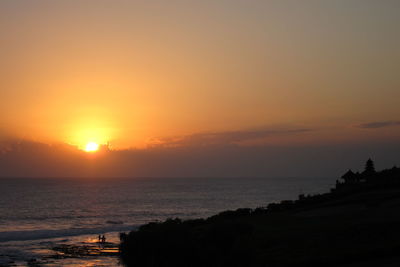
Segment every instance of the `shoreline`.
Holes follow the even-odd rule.
[[[273,267],[324,266],[372,266],[377,263],[381,266],[398,266],[400,259],[398,252],[400,245],[400,170],[396,167],[376,173],[373,167],[368,170],[368,164],[364,173],[347,172],[331,191],[323,194],[309,195],[300,194],[297,200],[284,200],[278,203],[272,203],[267,206],[254,209],[245,208],[234,210],[228,210],[204,219],[190,220],[170,219],[163,222],[150,223],[121,236],[121,258],[125,266],[134,266],[217,267],[245,266],[256,267],[269,265]]]
[[[96,241],[96,235],[90,234],[73,235],[42,239],[0,242],[0,266],[12,267],[19,266],[62,266],[66,265],[81,266],[95,262],[102,266],[117,266],[119,261],[117,254],[115,253],[118,248],[120,231],[118,231],[104,233],[109,241],[104,248],[114,248],[113,254],[100,253],[103,252],[95,248],[102,248]],[[92,252],[99,252],[98,255]]]

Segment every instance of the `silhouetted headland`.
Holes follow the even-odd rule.
[[[121,234],[120,253],[121,260],[126,266],[157,267],[165,266],[190,267],[208,266],[213,267],[232,266],[400,266],[400,168],[395,167],[377,172],[374,167],[373,161],[369,159],[363,172],[347,171],[329,193],[313,195],[300,195],[297,200],[286,200],[255,209],[241,209],[223,212],[209,218],[183,221],[179,219],[169,219],[163,222],[149,223],[128,234]]]

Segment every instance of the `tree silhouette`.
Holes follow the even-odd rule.
[[[376,173],[374,165],[374,162],[369,158],[366,163],[364,173],[367,174],[372,174]]]

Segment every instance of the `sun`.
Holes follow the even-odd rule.
[[[90,142],[86,144],[85,149],[86,152],[95,152],[99,149],[99,145],[96,143],[94,142]]]

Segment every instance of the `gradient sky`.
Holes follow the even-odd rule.
[[[400,2],[396,0],[339,0],[333,1],[313,0],[241,1],[237,0],[167,1],[86,1],[60,0],[56,1],[2,0],[0,6],[0,138],[8,144],[14,140],[53,144],[65,143],[82,148],[87,142],[110,143],[114,150],[151,150],[155,148],[181,147],[190,148],[209,146],[279,147],[286,151],[300,147],[375,147],[382,143],[389,148],[387,160],[399,153],[400,121],[400,15]],[[359,149],[354,148],[353,152],[362,157]],[[368,149],[368,154],[374,154],[374,149]],[[254,174],[266,174],[267,169]]]

